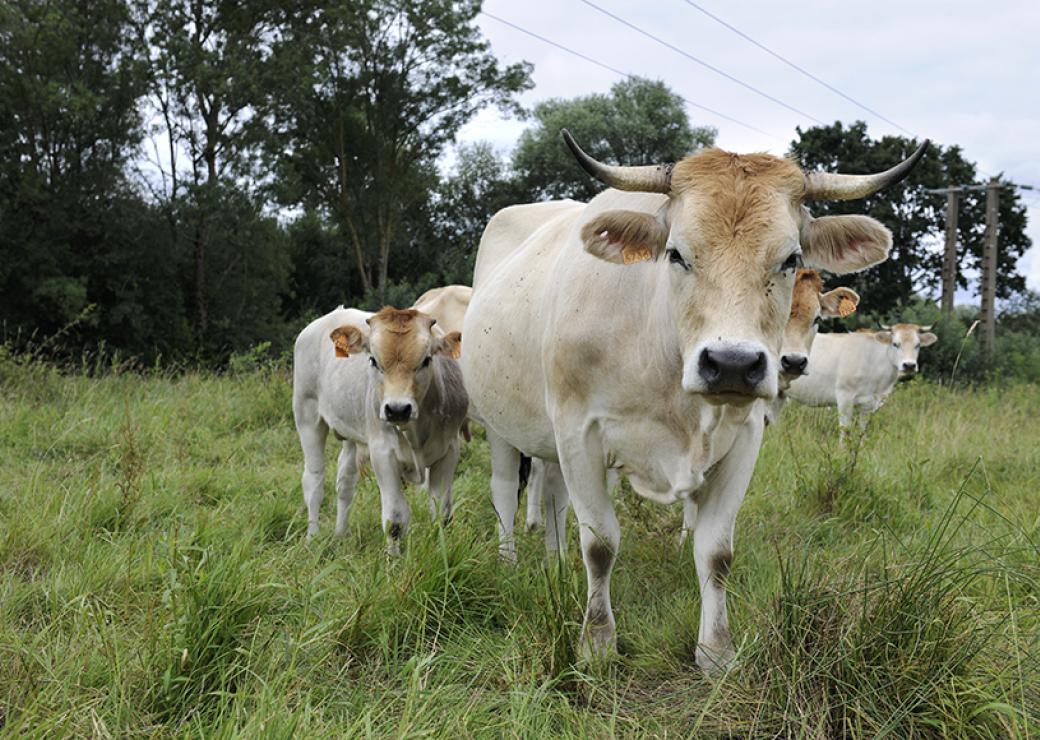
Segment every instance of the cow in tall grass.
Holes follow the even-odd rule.
[[[399,310],[388,307],[374,314],[342,307],[310,323],[297,338],[294,351],[293,412],[304,455],[303,492],[308,511],[308,539],[318,533],[318,515],[323,496],[325,443],[329,429],[342,442],[336,478],[337,504],[336,536],[345,536],[358,473],[356,446],[367,445],[380,491],[383,525],[390,553],[397,553],[410,519],[410,509],[402,490],[402,478],[419,483],[428,475],[432,511],[447,519],[452,514],[451,485],[460,452],[460,430],[466,418],[468,402],[458,365],[461,337],[457,331],[446,334],[434,330],[435,319],[414,309]]]
[[[620,543],[620,530],[606,483],[608,468],[625,472],[636,493],[666,503],[694,497],[698,505],[694,550],[702,604],[696,661],[707,670],[723,666],[733,657],[723,584],[732,560],[732,527],[757,459],[764,423],[763,403],[777,394],[779,352],[789,311],[795,273],[803,259],[837,274],[862,269],[887,258],[891,233],[874,219],[853,215],[812,218],[802,204],[813,199],[859,199],[903,178],[920,158],[924,146],[899,166],[878,175],[805,174],[791,161],[762,154],[742,155],[707,149],[675,163],[637,167],[609,166],[588,157],[566,133],[565,140],[584,169],[613,188],[586,203],[545,204],[555,215],[542,220],[539,205],[523,206],[541,225],[517,247],[512,215],[507,213],[501,229],[496,214],[485,231],[478,254],[478,275],[463,327],[468,346],[461,360],[467,389],[492,447],[492,495],[500,521],[515,517],[519,452],[560,463],[564,496],[569,491],[578,521],[589,590],[581,639],[586,650],[603,655],[615,645],[615,624],[608,586]]]

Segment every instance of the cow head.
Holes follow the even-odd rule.
[[[457,331],[441,336],[432,332],[436,319],[413,309],[401,310],[391,307],[385,307],[367,320],[368,330],[352,325],[340,326],[330,334],[338,358],[368,352],[370,369],[376,390],[380,419],[393,424],[407,424],[417,419],[420,407],[432,380],[433,357],[438,354],[455,358],[459,357],[461,336]]]
[[[856,292],[846,287],[839,287],[825,293],[822,292],[823,284],[819,271],[799,268],[796,272],[789,317],[784,330],[780,356],[780,383],[783,388],[792,380],[806,374],[810,349],[815,338],[821,318],[844,317],[854,313],[860,299]]]
[[[918,369],[918,356],[920,348],[929,346],[937,341],[937,336],[930,332],[931,326],[920,326],[913,324],[901,323],[891,326],[883,326],[882,330],[873,332],[874,339],[888,347],[887,357],[897,371],[900,378],[908,379],[914,376]]]
[[[668,195],[656,214],[623,210],[603,210],[591,216],[580,231],[585,250],[600,259],[628,265],[653,260],[667,286],[667,310],[676,333],[683,363],[682,387],[716,402],[746,403],[756,398],[772,398],[777,394],[779,354],[790,309],[796,270],[805,262],[838,274],[862,270],[885,259],[891,247],[891,232],[873,219],[858,214],[813,218],[803,204],[814,199],[860,199],[904,178],[923,154],[927,140],[910,158],[886,172],[870,175],[806,174],[792,161],[764,154],[738,155],[714,149],[702,151],[673,164],[618,168],[595,161],[581,150],[566,130],[563,137],[579,163],[590,174],[616,189]]]

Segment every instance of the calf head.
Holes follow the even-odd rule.
[[[789,317],[784,329],[780,358],[780,384],[783,389],[793,380],[807,373],[809,355],[821,318],[844,317],[854,313],[860,299],[858,294],[849,288],[839,287],[824,293],[822,279],[817,270],[799,268],[796,273]]]
[[[370,372],[376,389],[380,419],[399,426],[416,420],[423,400],[432,382],[434,356],[438,354],[457,358],[460,352],[461,336],[458,331],[442,336],[432,330],[437,320],[414,309],[399,310],[392,307],[385,307],[367,320],[367,330],[353,325],[345,325],[337,328],[330,335],[338,358],[364,353],[369,355]]]
[[[874,339],[888,347],[887,357],[897,371],[900,378],[908,379],[914,376],[918,369],[918,356],[920,348],[929,346],[937,342],[937,336],[930,332],[931,326],[922,326],[906,323],[900,323],[892,326],[883,326],[882,330],[873,332]]]
[[[591,216],[580,231],[585,250],[598,258],[627,265],[651,261],[665,283],[668,316],[661,323],[673,328],[683,365],[682,388],[716,402],[745,404],[756,398],[772,398],[777,394],[780,350],[790,310],[796,271],[804,261],[838,274],[862,270],[885,259],[891,248],[891,232],[874,219],[854,214],[813,219],[803,204],[814,199],[851,199],[865,197],[905,177],[922,156],[927,141],[908,159],[884,173],[870,175],[806,174],[792,161],[764,154],[738,155],[714,149],[702,151],[673,164],[630,167],[607,166],[587,156],[564,130],[564,139],[579,163],[589,173],[616,189],[667,194],[657,214],[624,210],[606,210]]]

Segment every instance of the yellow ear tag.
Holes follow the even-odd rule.
[[[622,256],[625,265],[652,260],[652,254],[649,248],[644,245],[627,245],[622,248]]]
[[[856,311],[856,303],[850,298],[844,295],[839,301],[837,309],[840,317],[844,318],[850,315]]]

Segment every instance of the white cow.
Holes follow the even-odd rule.
[[[723,582],[731,561],[733,522],[752,474],[763,430],[763,405],[754,401],[776,396],[779,351],[790,306],[795,271],[803,258],[837,274],[864,268],[887,257],[892,236],[879,222],[859,215],[812,219],[801,203],[816,198],[860,198],[904,177],[923,153],[923,147],[903,164],[878,175],[853,176],[803,173],[792,161],[762,154],[736,155],[716,150],[699,152],[673,165],[616,168],[592,160],[565,134],[568,145],[584,169],[614,187],[587,204],[548,204],[556,212],[520,244],[498,242],[516,231],[496,223],[539,213],[539,205],[506,210],[492,219],[479,247],[474,295],[464,322],[467,346],[462,363],[468,393],[487,430],[492,449],[492,493],[500,521],[515,515],[519,451],[559,463],[578,521],[589,590],[582,637],[584,649],[603,654],[615,645],[615,625],[609,593],[610,576],[620,543],[620,530],[606,486],[607,469],[620,469],[638,494],[666,503],[694,497],[699,507],[694,549],[702,603],[697,661],[707,669],[724,665],[732,656]]]
[[[386,308],[375,314],[342,307],[310,323],[297,338],[294,351],[293,411],[304,454],[303,492],[308,511],[308,539],[318,533],[318,514],[324,494],[324,449],[329,428],[341,442],[336,482],[338,503],[335,534],[345,536],[357,476],[356,445],[367,445],[380,490],[383,525],[390,552],[396,554],[409,522],[411,512],[402,491],[402,477],[420,483],[428,472],[432,511],[447,519],[451,514],[451,483],[460,453],[459,431],[466,417],[468,401],[457,362],[461,337],[457,331],[443,336],[433,331],[434,319],[417,311]]]
[[[810,373],[792,382],[787,392],[789,397],[810,406],[837,406],[843,431],[849,427],[857,413],[861,414],[860,423],[865,424],[868,416],[879,408],[898,380],[912,377],[917,372],[919,348],[932,345],[938,339],[929,326],[901,323],[879,331],[863,330],[852,333],[833,333],[819,335],[813,344],[809,359]]]
[[[446,333],[462,330],[464,316],[472,295],[472,288],[464,285],[448,285],[427,291],[413,304],[413,308],[436,319],[436,327]]]

